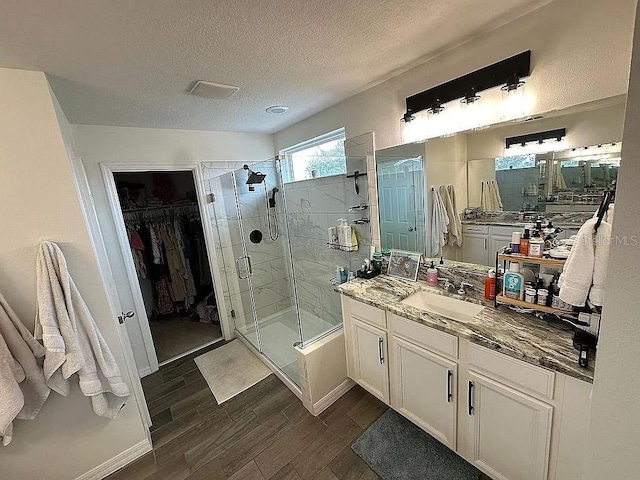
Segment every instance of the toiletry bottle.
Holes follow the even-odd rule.
[[[496,273],[492,268],[488,273],[487,277],[485,279],[485,286],[484,295],[485,299],[490,300],[494,300],[496,295]]]
[[[524,256],[528,256],[529,254],[529,244],[530,242],[529,231],[530,230],[525,228],[523,234],[521,238],[520,243],[519,253]]]
[[[511,250],[512,254],[518,254],[520,251],[521,232],[513,232],[512,235],[511,246]]]
[[[427,270],[427,284],[434,286],[438,286],[438,270],[436,269],[433,261],[431,261],[431,263],[428,269]]]
[[[357,251],[359,248],[358,240],[357,238],[356,229],[351,227],[347,227],[350,229],[351,233],[350,251]]]
[[[524,278],[520,271],[520,262],[510,262],[509,269],[504,273],[503,290],[503,294],[504,296],[522,301],[524,297]]]
[[[529,256],[534,257],[540,258],[543,256],[544,242],[540,236],[539,230],[530,241],[529,244]]]

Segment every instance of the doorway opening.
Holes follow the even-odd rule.
[[[193,171],[148,171],[144,172],[114,172],[113,175],[138,284],[130,287],[139,289],[145,308],[144,315],[139,312],[140,321],[148,320],[154,347],[159,365],[164,365],[215,342],[223,339],[218,307],[197,196]]]

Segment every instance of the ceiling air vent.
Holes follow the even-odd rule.
[[[230,97],[238,91],[239,87],[228,85],[204,81],[197,81],[189,91],[190,94],[202,97],[217,99],[225,99]]]

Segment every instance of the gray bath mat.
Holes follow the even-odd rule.
[[[479,480],[480,471],[392,409],[389,409],[363,433],[352,446],[352,450],[359,456],[384,480]]]

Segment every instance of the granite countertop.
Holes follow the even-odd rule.
[[[498,212],[484,214],[472,219],[461,218],[462,225],[481,225],[494,226],[517,227],[523,228],[528,224],[530,225],[535,223],[535,218],[529,218],[526,220],[518,220],[518,212]],[[583,223],[593,216],[593,212],[573,212],[559,213],[539,212],[540,216],[544,217],[544,225],[546,225],[546,221],[551,220],[554,226],[566,229],[579,229]]]
[[[472,220],[461,220],[462,225],[480,225],[493,226],[516,227],[523,229],[527,225],[535,224],[535,221],[520,221],[516,220],[512,221],[506,220],[476,219]],[[554,227],[557,227],[565,229],[579,229],[585,221],[579,220],[572,221],[564,220],[559,222],[553,222]]]
[[[440,288],[432,287],[421,281],[411,283],[385,275],[380,275],[370,280],[358,279],[336,287],[336,291],[354,299],[393,313],[436,329],[467,339],[471,342],[500,352],[531,364],[543,367],[592,383],[594,374],[595,356],[590,359],[589,368],[583,368],[577,365],[578,353],[573,346],[573,331],[571,327],[557,320],[547,321],[528,314],[517,313],[504,305],[497,309],[493,307],[492,302],[486,302],[472,298],[465,298],[466,301],[485,304],[485,308],[469,322],[461,322],[415,308],[401,303],[402,300],[419,290],[427,290],[431,292],[456,298],[463,298],[455,294],[449,294]]]

